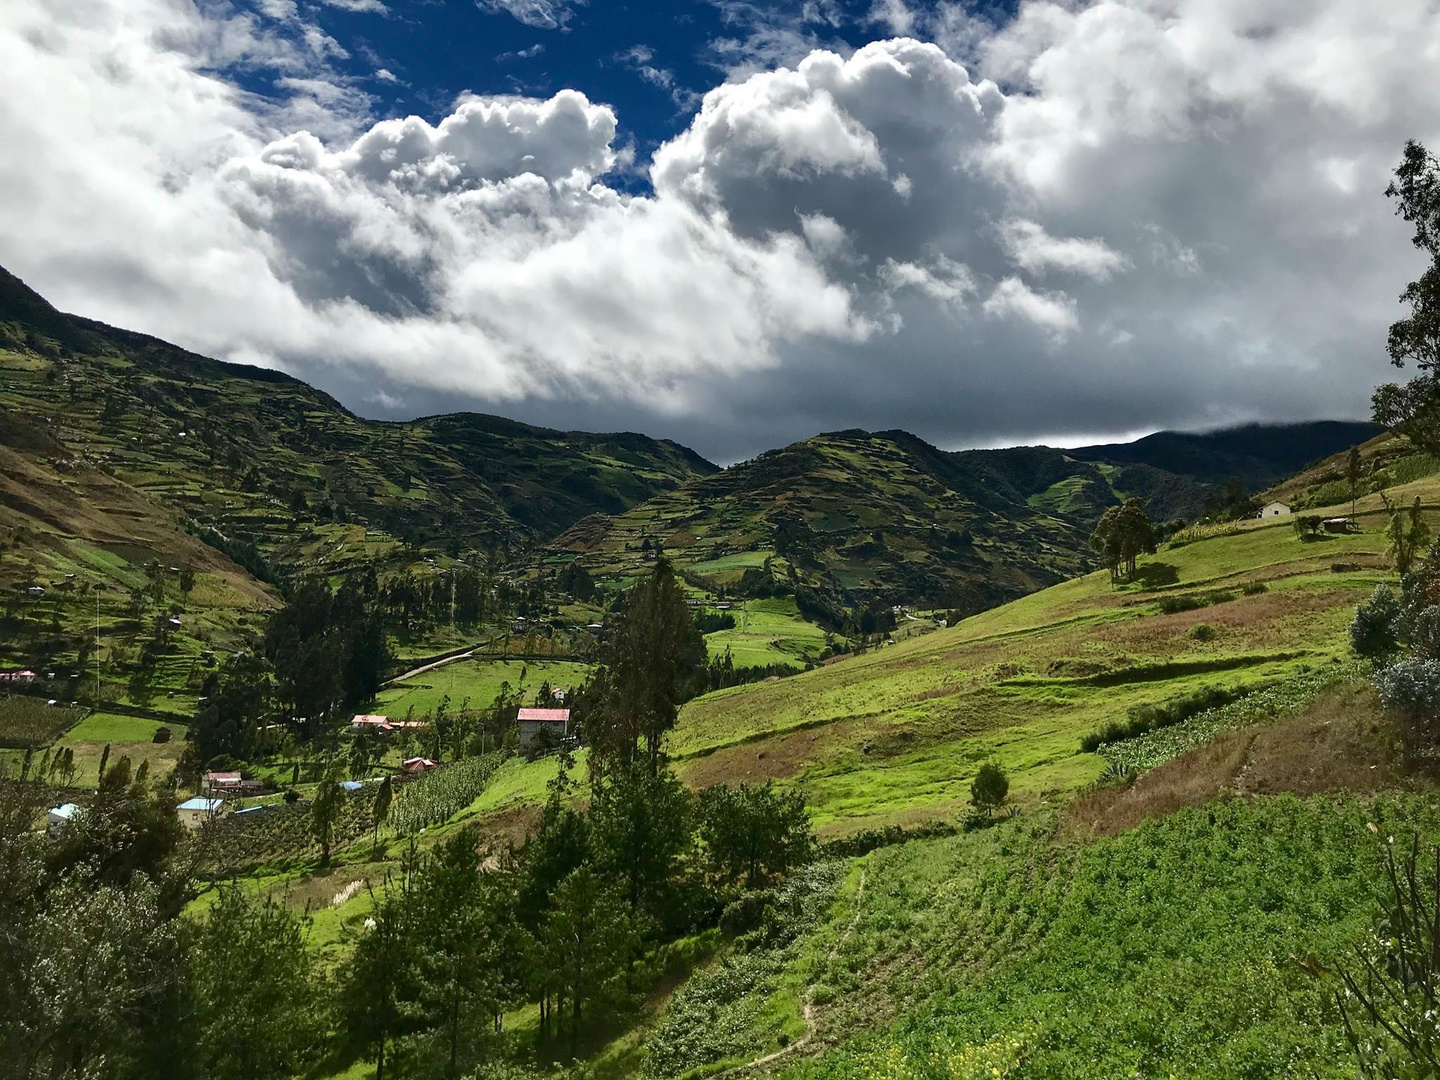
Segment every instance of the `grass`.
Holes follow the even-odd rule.
[[[737,624],[734,629],[718,631],[705,636],[711,657],[723,655],[728,647],[736,668],[783,664],[796,668],[803,667],[807,658],[817,657],[827,644],[824,631],[803,618],[792,597],[778,599],[748,600],[731,610]]]
[[[77,769],[74,784],[83,787],[94,787],[98,782],[99,763],[106,746],[110,747],[109,760],[112,764],[127,756],[137,769],[143,760],[149,762],[150,775],[155,778],[169,777],[184,750],[186,730],[185,725],[97,711],[89,715],[58,741],[57,746],[72,748]],[[171,728],[171,738],[165,744],[152,741],[156,730],[163,726]]]
[[[802,789],[822,836],[961,815],[967,810],[969,784],[980,764],[993,759],[1007,771],[1017,803],[1029,809],[1063,798],[1101,777],[1106,759],[1079,751],[1083,735],[1124,719],[1133,706],[1157,706],[1208,688],[1261,687],[1296,677],[1345,653],[1344,632],[1356,605],[1380,580],[1390,580],[1380,513],[1360,517],[1365,531],[1312,544],[1298,540],[1288,522],[1239,523],[1230,534],[1197,540],[1141,561],[1142,582],[1112,585],[1104,572],[1076,578],[927,634],[777,681],[719,691],[686,704],[669,742],[680,776],[694,788],[724,781],[773,779]],[[1161,598],[1214,590],[1235,594],[1199,611],[1161,612]],[[525,798],[543,794],[544,781],[520,778],[546,766],[515,763],[514,798],[504,803],[508,814]],[[1202,640],[1192,632],[1202,621],[1211,628]],[[1244,587],[1260,581],[1268,588],[1246,594]],[[1360,568],[1334,573],[1336,561]]]
[[[412,707],[417,718],[433,712],[443,697],[449,696],[451,710],[457,709],[467,697],[473,709],[488,707],[499,694],[502,684],[508,683],[510,693],[522,692],[528,704],[543,683],[548,681],[552,688],[570,688],[580,685],[588,672],[587,665],[557,661],[505,661],[474,659],[447,664],[396,684],[380,693],[376,707],[377,711],[401,719]]]

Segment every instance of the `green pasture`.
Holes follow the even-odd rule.
[[[77,771],[74,783],[78,786],[93,787],[98,783],[99,763],[106,746],[110,746],[109,763],[113,764],[123,757],[129,758],[134,769],[147,760],[151,777],[158,778],[169,776],[184,750],[187,727],[182,724],[98,711],[89,715],[65,735],[55,746],[73,749]],[[166,743],[154,743],[154,733],[162,726],[170,728],[172,735]]]
[[[520,689],[528,703],[544,682],[548,681],[552,688],[573,688],[583,682],[589,670],[587,665],[564,661],[503,661],[478,658],[451,663],[429,670],[381,691],[377,700],[376,711],[401,719],[412,707],[417,718],[433,712],[443,697],[449,696],[451,709],[457,709],[467,697],[472,708],[486,708],[496,699],[503,683],[508,683],[512,693]]]
[[[805,657],[818,655],[825,648],[825,633],[820,628],[804,619],[791,597],[777,599],[747,600],[731,609],[736,622],[735,629],[718,631],[705,636],[711,657],[722,656],[728,647],[736,668],[784,664],[797,668],[804,667]]]
[[[1302,542],[1288,522],[1244,524],[1232,534],[1168,548],[1142,560],[1138,582],[1113,585],[1105,571],[1074,579],[941,629],[781,680],[718,691],[686,704],[668,744],[682,778],[696,787],[723,781],[773,779],[803,789],[822,834],[956,816],[968,805],[969,784],[980,764],[993,759],[1008,771],[1015,800],[1024,808],[1041,805],[1098,779],[1106,763],[1097,755],[1079,752],[1081,738],[1141,704],[1162,704],[1205,687],[1258,687],[1332,662],[1346,651],[1344,632],[1356,606],[1380,580],[1390,579],[1380,515],[1362,515],[1363,533]],[[755,643],[757,656],[799,655],[771,642],[801,631],[785,601],[751,601],[737,615],[737,629],[709,636],[712,654],[727,636],[739,664],[739,643]],[[543,797],[542,764],[516,763],[512,799]],[[1161,597],[1186,594],[1231,597],[1190,612],[1161,614]],[[808,645],[819,649],[824,635],[811,626]],[[1244,594],[1246,583],[1264,583],[1264,591]]]

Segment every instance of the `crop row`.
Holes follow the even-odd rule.
[[[1195,748],[1208,744],[1220,732],[1291,715],[1310,705],[1324,690],[1340,684],[1363,681],[1369,669],[1363,661],[1352,660],[1301,673],[1250,693],[1238,700],[1199,712],[1179,723],[1102,746],[1097,751],[1108,763],[1107,774],[1118,776],[1144,772]]]

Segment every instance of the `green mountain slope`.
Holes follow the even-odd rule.
[[[962,457],[942,452],[908,433],[845,431],[816,436],[683,486],[616,517],[586,519],[556,540],[554,548],[579,553],[592,574],[625,576],[636,571],[651,546],[662,544],[694,581],[733,585],[748,569],[756,569],[785,590],[794,590],[803,610],[830,614],[858,603],[923,602],[975,611],[1073,575],[1086,565],[1086,534],[1079,523],[1031,505],[1010,485],[998,485]]]
[[[248,613],[275,605],[275,583],[298,574],[342,575],[361,567],[431,573],[449,557],[495,549],[516,554],[596,512],[619,512],[717,468],[683,446],[638,435],[553,431],[491,416],[455,414],[396,424],[364,420],[326,395],[283,373],[208,359],[150,337],[61,313],[12,275],[0,269],[0,586],[8,604],[0,661],[80,667],[81,640],[100,622],[103,636],[141,633],[123,596],[145,588],[147,564],[165,567],[165,616],[176,619],[184,660],[242,641],[257,625]],[[195,586],[180,595],[180,570],[198,574]]]
[[[754,567],[782,588],[793,589],[812,613],[829,614],[854,606],[904,604],[978,611],[1081,572],[1093,565],[1087,537],[1106,508],[1131,497],[1145,498],[1153,521],[1191,520],[1205,513],[1221,482],[1238,475],[1248,486],[1261,486],[1310,461],[1370,437],[1376,429],[1366,424],[1323,422],[1310,425],[1257,426],[1204,434],[1162,433],[1132,445],[1061,450],[1040,446],[984,451],[944,452],[908,433],[847,431],[817,436],[688,484],[616,517],[584,520],[552,546],[578,554],[592,573],[623,577],[635,572],[651,549],[660,545],[688,571],[696,585],[748,587],[741,575]]]

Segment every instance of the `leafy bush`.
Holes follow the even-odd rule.
[[[1174,614],[1198,609],[1234,600],[1237,596],[1232,590],[1214,590],[1206,592],[1162,596],[1159,602],[1160,611],[1164,614]]]
[[[970,790],[971,802],[977,812],[983,812],[989,815],[1002,806],[1008,796],[1009,782],[1005,772],[996,764],[989,762],[982,764],[971,784]]]
[[[1243,586],[1242,591],[1244,595],[1249,596],[1263,594],[1268,592],[1268,586],[1263,582],[1248,582]]]
[[[1416,719],[1433,716],[1440,708],[1440,660],[1424,659],[1405,659],[1376,672],[1374,682],[1383,708],[1396,710]]]
[[[1214,626],[1207,623],[1201,623],[1194,626],[1190,632],[1190,637],[1199,642],[1208,642],[1214,639],[1217,632]]]
[[[156,744],[162,744],[170,742],[173,732],[169,727],[162,725],[156,729],[152,737],[152,742]]]

